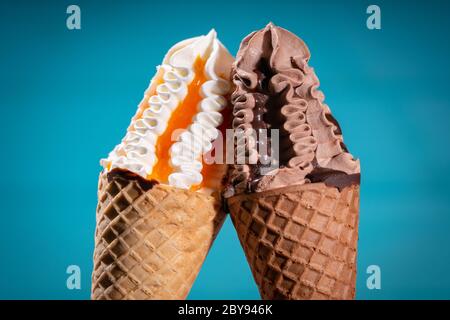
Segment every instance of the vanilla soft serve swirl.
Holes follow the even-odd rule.
[[[133,118],[125,136],[109,155],[107,159],[102,159],[101,163],[106,170],[110,171],[116,169],[128,170],[146,179],[151,178],[156,164],[163,159],[158,159],[156,150],[159,137],[164,134],[172,117],[175,113],[185,111],[179,108],[189,96],[189,86],[198,73],[194,66],[199,58],[204,62],[202,72],[203,81],[195,94],[200,96],[195,115],[187,128],[178,128],[184,130],[172,144],[168,153],[171,170],[166,181],[157,181],[176,187],[187,189],[200,184],[204,178],[201,173],[202,169],[201,156],[212,149],[212,143],[219,135],[218,126],[224,121],[221,112],[227,105],[226,95],[230,92],[231,86],[230,77],[231,65],[234,59],[216,37],[216,32],[212,29],[207,35],[185,40],[175,45],[169,50],[146,92],[136,114]]]

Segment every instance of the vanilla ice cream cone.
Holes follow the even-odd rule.
[[[169,50],[145,94],[122,142],[101,163],[104,167],[99,183],[92,291],[92,299],[185,299],[225,218],[220,199],[223,176],[227,173],[224,164],[206,163],[202,156],[212,151],[214,142],[226,127],[230,109],[226,97],[232,87],[229,77],[233,58],[218,40],[214,29],[208,35],[182,41]]]

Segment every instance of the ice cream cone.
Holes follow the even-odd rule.
[[[94,267],[92,279],[92,299],[185,299],[188,294],[214,239],[223,223],[225,215],[220,209],[220,202],[217,197],[164,185],[153,184],[133,174],[112,174],[101,173],[99,180],[97,222],[95,238]]]
[[[319,81],[313,69],[308,64],[310,52],[305,42],[287,30],[269,23],[266,27],[250,34],[242,41],[232,69],[232,77],[236,88],[231,97],[233,108],[232,128],[240,131],[235,141],[235,156],[242,161],[230,166],[228,187],[225,192],[232,219],[261,295],[263,299],[353,299],[355,295],[356,267],[356,251],[358,232],[360,164],[344,143],[342,131],[330,108],[324,102],[325,96],[319,89]]]
[[[103,168],[99,183],[92,294],[92,299],[182,299],[186,298],[216,235],[224,221],[225,215],[221,207],[220,194],[226,169],[222,164],[203,161],[203,155],[212,153],[214,143],[226,128],[231,110],[226,98],[232,88],[230,80],[231,63],[235,60],[218,39],[215,31],[211,30],[207,35],[187,39],[177,43],[169,49],[138,106],[125,135],[108,156],[100,161]]]
[[[232,219],[261,295],[262,299],[353,299],[355,295],[356,269],[356,253],[358,233],[359,205],[359,185],[348,186],[340,191],[323,183],[313,183],[301,185],[292,186],[261,192],[238,195],[227,199]]]

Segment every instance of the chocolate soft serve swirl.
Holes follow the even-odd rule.
[[[233,129],[240,129],[236,144],[243,140],[244,148],[236,147],[237,155],[244,155],[247,161],[243,164],[234,164],[229,172],[230,186],[226,194],[230,196],[242,192],[258,192],[291,185],[320,182],[340,189],[352,184],[359,184],[360,170],[359,160],[355,160],[344,145],[342,133],[338,123],[331,114],[329,107],[324,102],[324,94],[318,89],[319,81],[313,69],[307,65],[311,55],[304,42],[296,36],[285,29],[269,24],[262,30],[252,33],[242,41],[232,72],[233,81],[236,87],[231,98],[233,105]],[[263,175],[262,170],[267,162],[262,158],[270,156],[257,153],[266,141],[270,151],[271,139],[259,140],[261,129],[279,129],[279,168]]]

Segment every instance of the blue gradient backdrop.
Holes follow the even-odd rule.
[[[312,52],[311,65],[315,67],[328,103],[342,126],[346,143],[363,165],[357,295],[359,299],[424,298],[450,298],[450,232],[450,149],[450,67],[449,18],[450,6],[448,1],[376,1],[382,12],[382,30],[370,31],[366,27],[368,1],[240,1],[230,0],[218,2],[191,0],[169,7],[165,1],[0,1],[0,132],[2,139],[1,168],[0,298],[61,299],[89,299],[90,291],[97,183],[100,158],[105,156],[121,138],[151,76],[169,47],[182,39],[206,33],[214,26],[223,42],[234,55],[243,36],[271,21],[292,31],[304,39]],[[260,297],[229,218],[212,249],[190,294],[190,299],[246,298],[251,299]],[[66,27],[66,7],[75,2],[82,10],[82,31],[69,31]],[[66,285],[66,267],[72,264],[80,265],[82,273],[82,290],[67,290]],[[382,269],[382,289],[370,291],[366,286],[366,268],[374,263]]]

